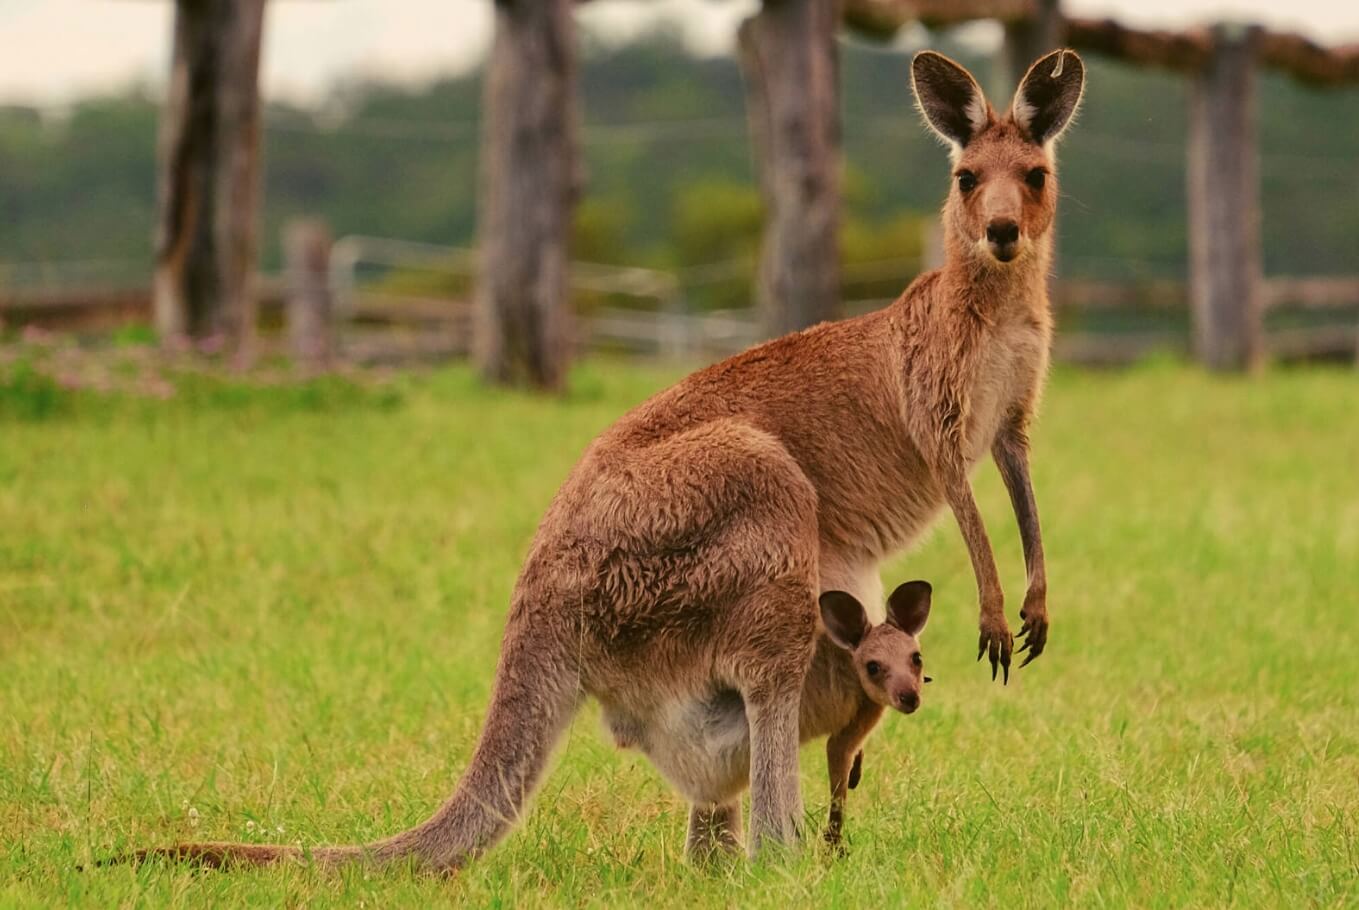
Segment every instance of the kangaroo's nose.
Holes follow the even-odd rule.
[[[908,713],[914,712],[919,707],[920,701],[919,695],[915,692],[909,691],[900,694],[898,699],[903,710]]]
[[[1004,246],[1016,243],[1019,238],[1019,226],[1017,222],[1011,219],[996,219],[989,223],[986,230],[986,235],[989,242],[1000,246]]]

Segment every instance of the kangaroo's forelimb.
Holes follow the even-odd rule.
[[[1002,428],[993,445],[993,455],[1010,497],[1020,532],[1029,583],[1020,616],[1023,622],[1020,634],[1023,641],[1018,651],[1029,652],[1020,666],[1025,666],[1044,653],[1048,631],[1048,620],[1046,606],[1047,582],[1044,554],[1037,505],[1030,474],[1028,439],[1023,427],[1023,414],[1014,414]]]

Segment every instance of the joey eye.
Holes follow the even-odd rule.
[[[870,677],[877,677],[881,671],[881,665],[876,661],[869,660],[866,665],[866,670]]]
[[[1046,170],[1040,167],[1031,169],[1027,174],[1025,180],[1028,186],[1036,190],[1041,190],[1045,186]]]
[[[920,652],[915,652],[912,656],[912,662],[914,666],[918,668],[923,666],[923,661],[922,656]]]
[[[977,178],[971,171],[963,171],[957,174],[957,180],[960,191],[967,194],[977,186]]]

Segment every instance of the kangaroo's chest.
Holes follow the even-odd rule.
[[[1023,317],[1000,325],[979,351],[968,394],[966,417],[966,453],[970,461],[976,462],[988,452],[1003,422],[1015,408],[1028,408],[1036,400],[1047,369],[1050,332],[1048,325]]]

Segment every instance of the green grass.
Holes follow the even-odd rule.
[[[567,402],[481,390],[463,369],[400,378],[377,388],[332,380],[280,391],[195,379],[168,403],[63,391],[21,375],[25,388],[0,396],[0,570],[0,905],[613,906],[1331,906],[1359,906],[1359,377],[1349,370],[1275,371],[1259,379],[1218,379],[1166,362],[1119,373],[1056,372],[1036,435],[1036,478],[1048,550],[1053,628],[1049,653],[1002,688],[975,662],[975,593],[966,553],[950,519],[885,573],[888,584],[921,576],[936,584],[934,620],[923,641],[934,682],[918,715],[889,717],[868,747],[863,785],[850,796],[846,859],[811,849],[791,860],[696,871],[681,859],[685,808],[642,758],[610,747],[592,709],[581,714],[527,820],[498,850],[447,881],[395,869],[198,871],[159,864],[76,872],[76,865],[126,848],[192,838],[358,843],[420,821],[449,793],[473,746],[485,707],[509,592],[531,534],[552,493],[592,435],[673,375],[596,362],[580,369]],[[1013,622],[1024,584],[1017,534],[994,469],[983,464],[976,485],[1001,560]],[[804,794],[814,834],[827,804],[822,751],[809,747],[803,756]]]

